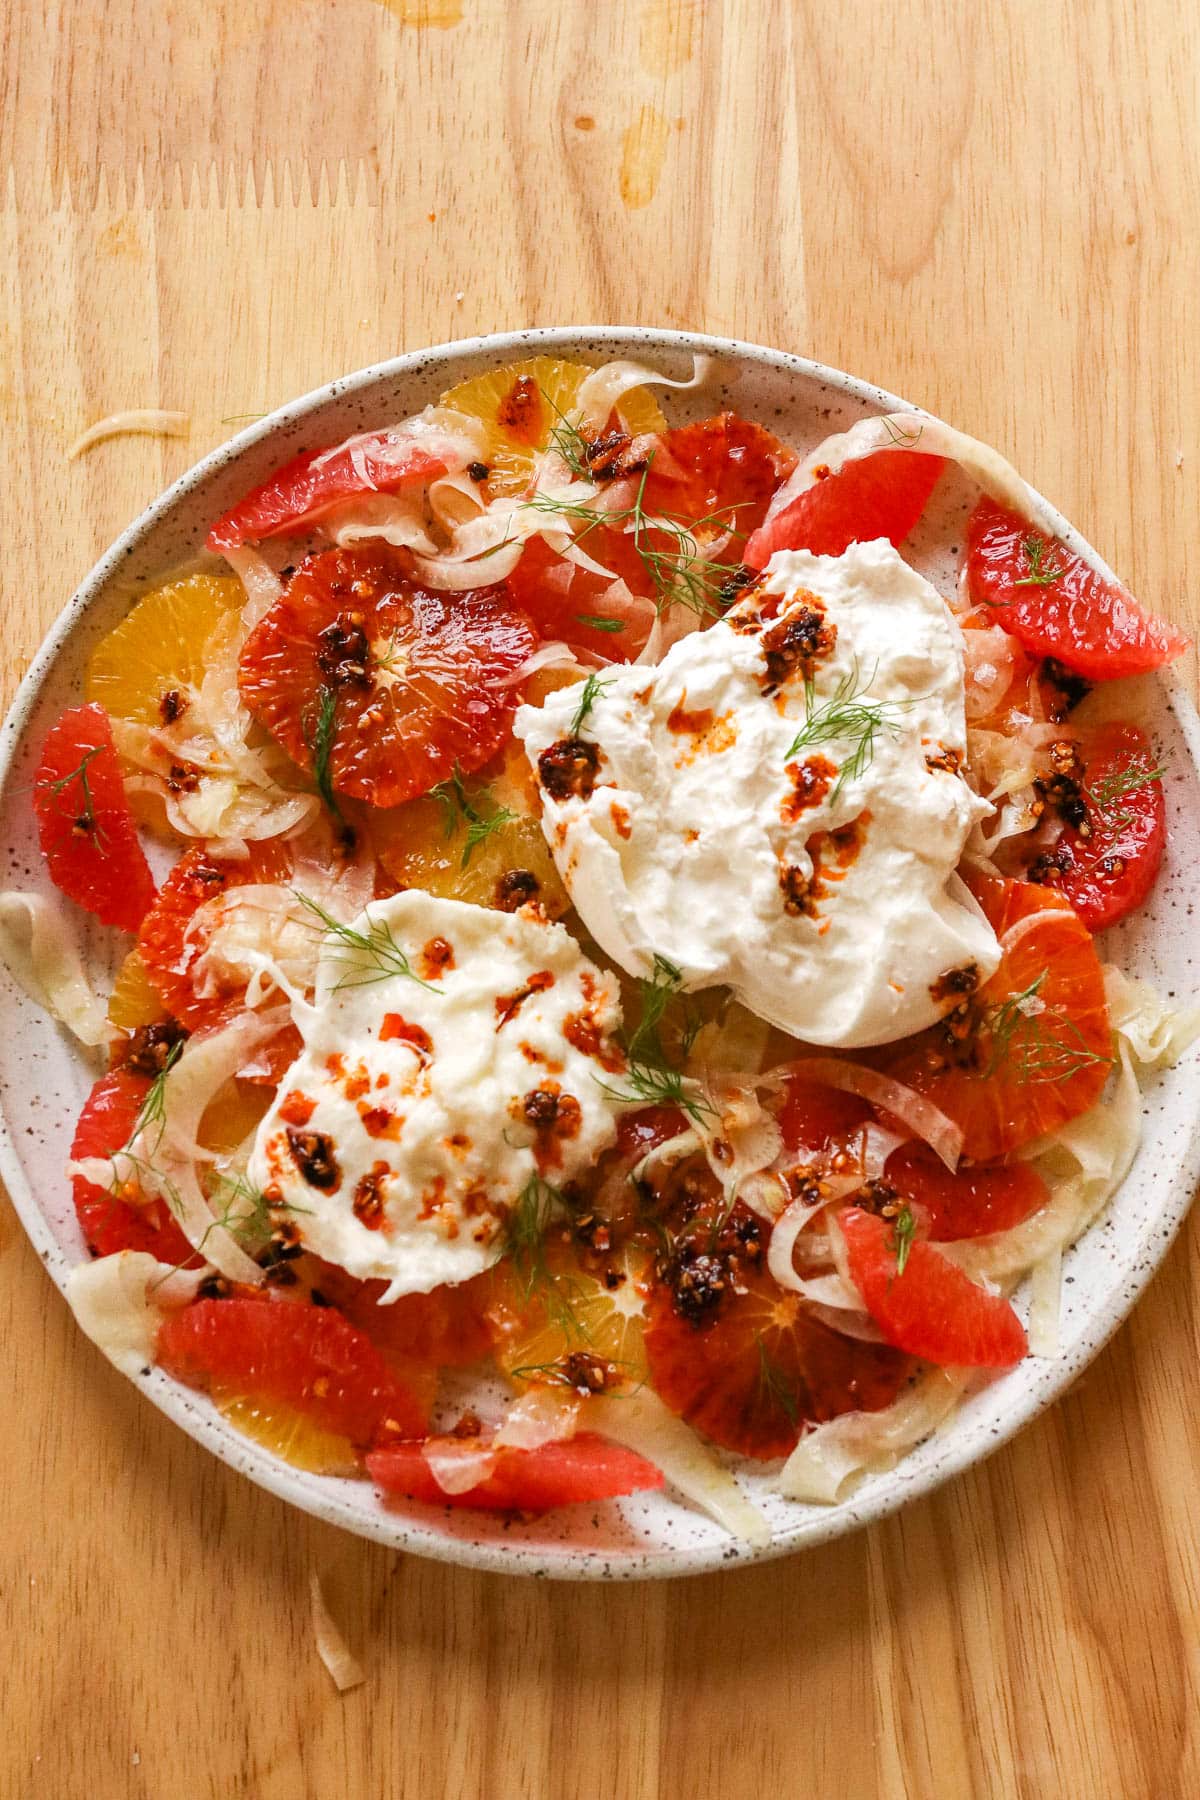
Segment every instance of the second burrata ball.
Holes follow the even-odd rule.
[[[750,1010],[805,1042],[852,1048],[894,1041],[933,1023],[998,966],[997,939],[954,874],[972,824],[991,810],[959,774],[966,750],[963,644],[960,629],[939,593],[883,539],[826,558],[799,551],[777,553],[761,580],[722,620],[677,642],[656,667],[609,667],[589,685],[556,690],[540,707],[521,707],[514,723],[540,784],[545,835],[574,904],[596,942],[629,973],[649,977],[657,955],[678,969],[685,989],[728,984]]]
[[[615,979],[595,968],[563,928],[527,911],[512,915],[409,890],[370,905],[357,921],[325,941],[313,1007],[296,1008],[305,1049],[286,1074],[257,1134],[248,1173],[274,1207],[283,1207],[299,1244],[360,1278],[387,1281],[383,1301],[469,1278],[494,1263],[504,1248],[508,1221],[531,1191],[539,1198],[589,1167],[614,1139],[620,1104],[612,1092],[625,1063],[614,1037],[621,1022]]]

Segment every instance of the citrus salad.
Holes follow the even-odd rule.
[[[110,994],[89,987],[65,910],[32,893],[3,896],[4,934],[19,978],[106,1063],[78,1117],[68,1164],[86,1261],[69,1291],[81,1326],[129,1372],[153,1364],[211,1398],[235,1427],[302,1469],[373,1481],[386,1501],[534,1513],[664,1485],[751,1540],[767,1530],[736,1474],[755,1463],[792,1500],[830,1501],[925,1438],[975,1382],[1053,1348],[1061,1258],[1119,1185],[1138,1143],[1140,1073],[1175,1054],[1189,1026],[1104,960],[1095,937],[1146,901],[1165,853],[1163,766],[1119,684],[1175,658],[1186,641],[1055,536],[1036,497],[996,453],[917,412],[870,418],[814,446],[792,446],[732,411],[669,427],[654,395],[688,385],[626,360],[595,367],[541,356],[467,380],[415,417],[294,458],[212,524],[205,556],[144,594],[91,656],[84,696],[48,732],[32,797],[52,882],[127,946]],[[901,553],[952,459],[978,488],[952,589],[942,593]]]

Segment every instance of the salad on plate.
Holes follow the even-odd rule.
[[[1062,1255],[1105,1209],[1138,1147],[1141,1079],[1177,1053],[1193,1026],[1107,959],[1100,935],[1148,899],[1167,844],[1161,761],[1126,682],[1177,657],[1186,640],[1055,535],[1037,497],[997,453],[917,411],[869,418],[812,446],[729,411],[671,427],[659,409],[677,383],[639,362],[588,365],[542,355],[465,380],[415,417],[294,458],[212,523],[204,558],[164,574],[92,653],[84,692],[46,736],[31,799],[58,906],[28,891],[0,896],[0,931],[17,977],[102,1063],[63,1162],[86,1250],[68,1292],[81,1327],[125,1370],[152,1364],[206,1394],[236,1428],[300,1469],[374,1482],[384,1501],[533,1514],[664,1485],[751,1541],[767,1529],[737,1473],[757,1465],[790,1500],[830,1503],[925,1439],[980,1382],[1054,1347]],[[903,553],[951,460],[978,486],[952,585],[941,592]],[[76,947],[72,904],[124,937],[112,992],[96,993]]]

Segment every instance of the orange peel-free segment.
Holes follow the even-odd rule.
[[[548,445],[553,429],[560,427],[576,405],[582,384],[593,371],[589,364],[537,356],[493,370],[457,385],[442,396],[441,405],[480,421],[483,425],[489,490],[494,494],[517,494],[528,486],[536,453]],[[631,389],[620,398],[617,411],[625,429],[633,435],[664,430],[665,420],[649,390]]]
[[[189,691],[199,688],[205,673],[205,648],[216,629],[241,607],[246,595],[237,578],[198,574],[167,583],[145,595],[93,652],[86,677],[86,698],[103,706],[112,717],[154,728],[185,715]],[[181,702],[185,711],[174,712]]]

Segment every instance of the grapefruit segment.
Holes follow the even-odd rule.
[[[891,1344],[925,1360],[945,1366],[1000,1368],[1021,1361],[1028,1349],[1025,1331],[1007,1299],[982,1289],[942,1253],[920,1240],[910,1244],[902,1272],[898,1272],[896,1234],[891,1222],[853,1206],[841,1214],[839,1221],[846,1245],[850,1274],[867,1310]]]
[[[92,1256],[106,1256],[123,1250],[144,1251],[167,1264],[184,1264],[194,1257],[192,1248],[161,1197],[144,1203],[136,1189],[126,1189],[117,1195],[77,1175],[72,1178],[74,1207],[87,1246]],[[71,1160],[111,1157],[129,1142],[151,1085],[150,1078],[117,1068],[102,1077],[93,1087],[76,1126],[70,1150]]]
[[[831,473],[797,496],[748,540],[743,558],[749,567],[761,570],[778,549],[800,549],[831,556],[841,555],[851,543],[883,537],[898,547],[913,530],[923,512],[945,463],[942,457],[898,449],[885,449],[845,463],[839,471]]]
[[[1143,905],[1155,884],[1166,846],[1165,802],[1160,772],[1147,735],[1134,724],[1113,723],[1077,733],[1085,774],[1082,795],[1087,815],[1078,824],[1068,823],[1053,848],[1035,860],[1029,878],[1052,886],[1065,896],[1090,932],[1104,930]]]
[[[302,453],[265,481],[213,523],[205,547],[218,553],[273,537],[303,533],[345,500],[367,492],[395,493],[427,485],[450,470],[446,458],[415,441],[386,430],[365,434],[327,450]]]
[[[420,1444],[406,1443],[378,1449],[367,1456],[368,1471],[388,1496],[404,1497],[426,1503],[534,1513],[569,1504],[599,1501],[663,1486],[662,1473],[639,1454],[589,1433],[580,1433],[570,1440],[548,1443],[534,1450],[498,1449],[494,1471],[487,1479],[462,1493],[449,1494],[440,1487]],[[429,1439],[430,1448],[448,1454],[477,1447],[479,1440]]]
[[[884,1181],[902,1196],[916,1203],[927,1226],[930,1242],[952,1241],[983,1236],[1012,1229],[1045,1205],[1050,1197],[1044,1181],[1027,1162],[962,1167],[952,1173],[928,1145],[914,1141],[892,1152],[885,1165]]]
[[[135,932],[155,894],[153,879],[139,840],[126,794],[107,714],[97,705],[87,704],[65,712],[47,736],[35,776],[33,802],[41,847],[52,879],[64,894],[108,925]]]
[[[317,1426],[359,1445],[369,1445],[379,1436],[419,1436],[426,1427],[427,1413],[408,1387],[400,1382],[367,1336],[333,1308],[266,1297],[202,1299],[163,1320],[157,1339],[157,1361],[169,1374],[193,1387],[231,1392],[262,1403],[284,1403],[298,1409]]]
[[[1025,519],[986,497],[978,503],[968,523],[966,568],[971,597],[1036,657],[1051,657],[1088,680],[1100,681],[1151,671],[1174,659],[1189,645],[1187,636],[1168,622],[1144,613],[1126,589],[1096,573],[1087,562],[1056,539],[1043,537]]]

